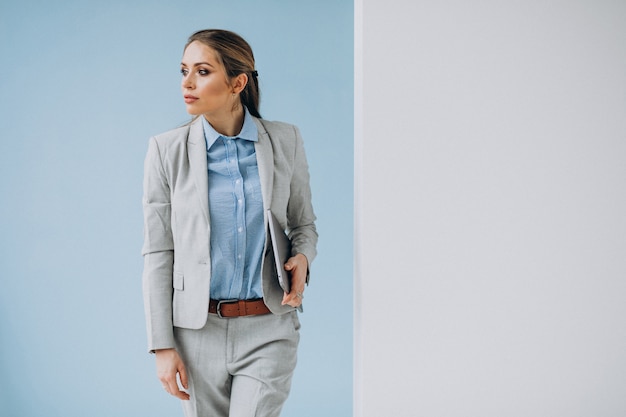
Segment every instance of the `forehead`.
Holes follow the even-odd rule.
[[[197,41],[194,41],[188,45],[184,51],[182,61],[183,65],[192,66],[198,63],[208,63],[215,67],[219,66],[219,61],[217,57],[217,54],[214,49],[208,46],[201,42]]]

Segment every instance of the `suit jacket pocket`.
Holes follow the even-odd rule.
[[[180,290],[180,291],[184,290],[184,274],[181,272],[176,272],[175,270],[173,278],[173,288],[176,290]]]

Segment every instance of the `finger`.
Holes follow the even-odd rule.
[[[181,400],[189,400],[190,398],[189,394],[185,392],[178,389],[178,388],[171,394],[174,396],[180,399]]]
[[[167,393],[174,396],[178,396],[177,394],[179,391],[178,386],[176,380],[176,374],[177,373],[173,372],[165,376],[162,376],[160,379],[164,389]]]
[[[182,385],[184,389],[188,389],[188,379],[185,367],[183,366],[185,365],[181,365],[181,366],[179,369],[179,374],[181,385]]]
[[[178,392],[178,388],[175,380],[175,376],[173,379],[169,377],[166,380],[162,381],[163,383],[164,388],[169,394],[174,395],[177,390]]]
[[[294,302],[299,300],[299,297],[296,296],[294,291],[293,291],[289,293],[285,293],[283,297],[283,301],[286,303]]]
[[[188,380],[186,370],[184,365],[181,361],[177,367],[177,371],[175,374],[173,383],[174,385],[174,390],[170,392],[176,397],[182,400],[188,400],[190,397],[188,393],[183,390],[188,389]]]
[[[283,298],[282,305],[286,305],[285,304],[289,305],[293,307],[297,307],[302,304],[303,296],[304,295],[300,292],[296,292],[292,290],[292,292],[288,294],[285,293]]]
[[[292,297],[290,294],[286,293],[284,293],[283,299],[281,304],[284,305],[289,305],[293,306],[291,303],[293,302]]]
[[[178,389],[177,389],[174,395],[176,397],[182,400],[188,400],[190,399],[190,395],[187,393]]]
[[[177,383],[176,378],[174,378],[174,381],[168,383],[166,391],[173,396],[178,398],[182,400],[187,400],[190,398],[188,393],[181,391]]]
[[[297,257],[290,257],[284,265],[284,269],[285,269],[288,271],[297,270],[299,266],[299,262]]]

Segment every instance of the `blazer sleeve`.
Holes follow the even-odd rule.
[[[290,188],[290,195],[287,210],[288,227],[290,231],[289,236],[292,243],[292,256],[298,253],[304,254],[307,258],[310,270],[310,265],[316,256],[317,252],[316,248],[318,237],[315,224],[316,217],[313,210],[309,171],[302,138],[299,129],[294,125],[296,141],[294,151],[294,162],[293,171]]]
[[[157,349],[174,348],[172,311],[174,247],[171,224],[171,212],[170,189],[163,163],[162,154],[156,139],[151,137],[144,165],[143,202],[144,226],[144,240],[142,251],[144,266],[142,279],[145,315],[148,340],[148,350],[152,352]]]

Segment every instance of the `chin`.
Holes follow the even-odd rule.
[[[203,113],[195,109],[188,107],[187,108],[187,113],[193,116],[197,116],[202,114]]]

